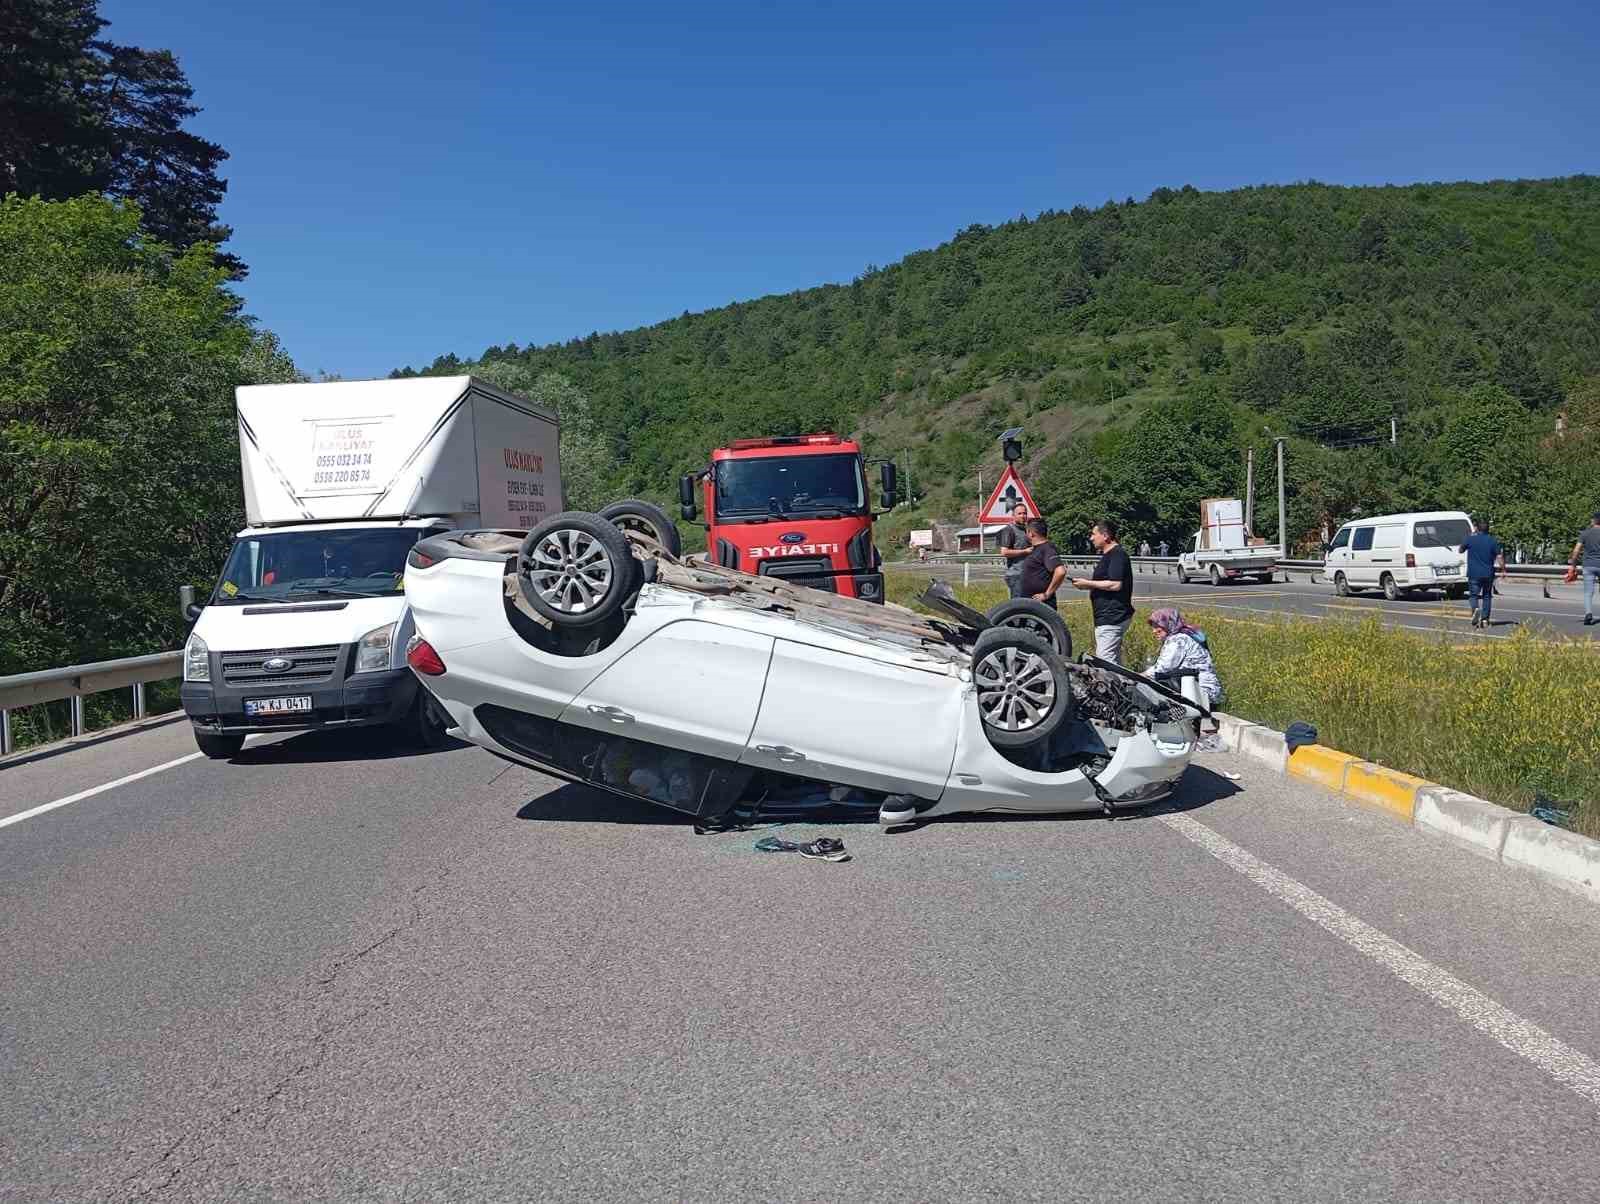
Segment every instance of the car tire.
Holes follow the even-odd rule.
[[[444,746],[449,723],[441,707],[426,688],[419,685],[415,702],[404,718],[397,725],[408,744],[419,749],[432,750]]]
[[[1343,572],[1337,572],[1334,578],[1334,585],[1336,594],[1341,597],[1349,597],[1352,593],[1346,577]]]
[[[656,540],[673,558],[680,558],[682,550],[680,533],[666,511],[650,502],[640,499],[625,499],[607,505],[599,511],[600,515],[624,530],[636,530]]]
[[[990,743],[998,749],[1023,749],[1048,740],[1073,711],[1069,667],[1050,645],[1025,631],[1010,627],[991,627],[982,632],[972,648],[972,669],[981,721]]]
[[[1401,592],[1391,574],[1386,573],[1382,575],[1380,583],[1382,587],[1385,598],[1391,601],[1400,600]]]
[[[226,760],[238,755],[242,750],[246,737],[242,734],[208,733],[197,730],[193,733],[200,752],[210,759]]]
[[[1209,576],[1210,584],[1215,587],[1223,584],[1224,578],[1219,566],[1212,564],[1210,568]]]
[[[1467,594],[1467,587],[1459,585],[1452,585],[1445,588],[1445,593],[1446,597],[1452,600],[1460,600],[1465,598]]]
[[[1027,632],[1047,642],[1063,660],[1070,660],[1072,655],[1072,643],[1070,631],[1057,609],[1029,598],[1014,598],[1001,601],[988,611],[987,618],[993,627],[1006,627]]]
[[[557,627],[586,628],[602,624],[618,613],[640,585],[641,568],[620,528],[599,514],[573,511],[555,515],[536,526],[524,540],[515,560],[519,587],[530,606]]]

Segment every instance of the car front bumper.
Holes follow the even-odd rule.
[[[220,683],[184,682],[180,692],[183,708],[197,729],[209,733],[222,734],[320,730],[326,728],[375,725],[399,721],[413,705],[420,685],[411,669],[366,672],[349,678],[299,687],[241,689]],[[245,716],[245,698],[310,695],[312,711],[270,716]]]

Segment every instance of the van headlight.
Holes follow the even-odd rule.
[[[183,681],[209,683],[211,679],[209,659],[209,649],[205,641],[192,632],[185,646],[183,660]]]
[[[372,630],[362,636],[358,642],[354,673],[359,673],[386,670],[391,667],[394,635],[396,624],[391,623]]]

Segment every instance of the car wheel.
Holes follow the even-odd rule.
[[[524,596],[533,609],[557,626],[581,628],[599,625],[618,613],[640,583],[640,566],[621,530],[608,519],[589,512],[565,512],[543,521],[526,536],[517,556],[518,582]]]
[[[1454,600],[1460,600],[1465,598],[1467,594],[1466,586],[1452,585],[1446,588],[1445,593],[1448,598]]]
[[[675,559],[681,556],[681,536],[676,526],[665,511],[652,503],[639,499],[625,499],[603,507],[599,514],[624,530],[634,530],[653,538]]]
[[[1029,598],[1013,598],[998,603],[988,611],[987,618],[994,627],[1007,627],[1031,634],[1049,644],[1063,659],[1070,660],[1072,653],[1071,634],[1065,622],[1055,608]]]
[[[1026,632],[1010,627],[992,627],[982,632],[972,648],[972,669],[980,713],[988,739],[997,748],[1019,749],[1029,747],[1048,739],[1072,711],[1069,667],[1050,645]]]
[[[448,720],[440,705],[426,688],[419,685],[416,701],[403,720],[398,724],[408,743],[417,748],[428,750],[439,748],[445,743]]]
[[[1351,590],[1348,584],[1346,576],[1342,571],[1335,574],[1334,583],[1336,594],[1341,597],[1347,597],[1351,595]]]
[[[206,733],[195,729],[194,735],[198,748],[209,759],[229,759],[239,754],[245,742],[245,734]]]
[[[1399,600],[1401,593],[1392,575],[1385,572],[1380,580],[1385,598],[1391,601]]]
[[[1211,586],[1220,586],[1223,582],[1224,578],[1219,566],[1213,564],[1210,568],[1209,577]]]

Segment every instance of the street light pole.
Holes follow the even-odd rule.
[[[1279,544],[1280,560],[1287,559],[1286,504],[1285,502],[1284,451],[1285,440],[1283,437],[1276,437],[1278,502]]]

